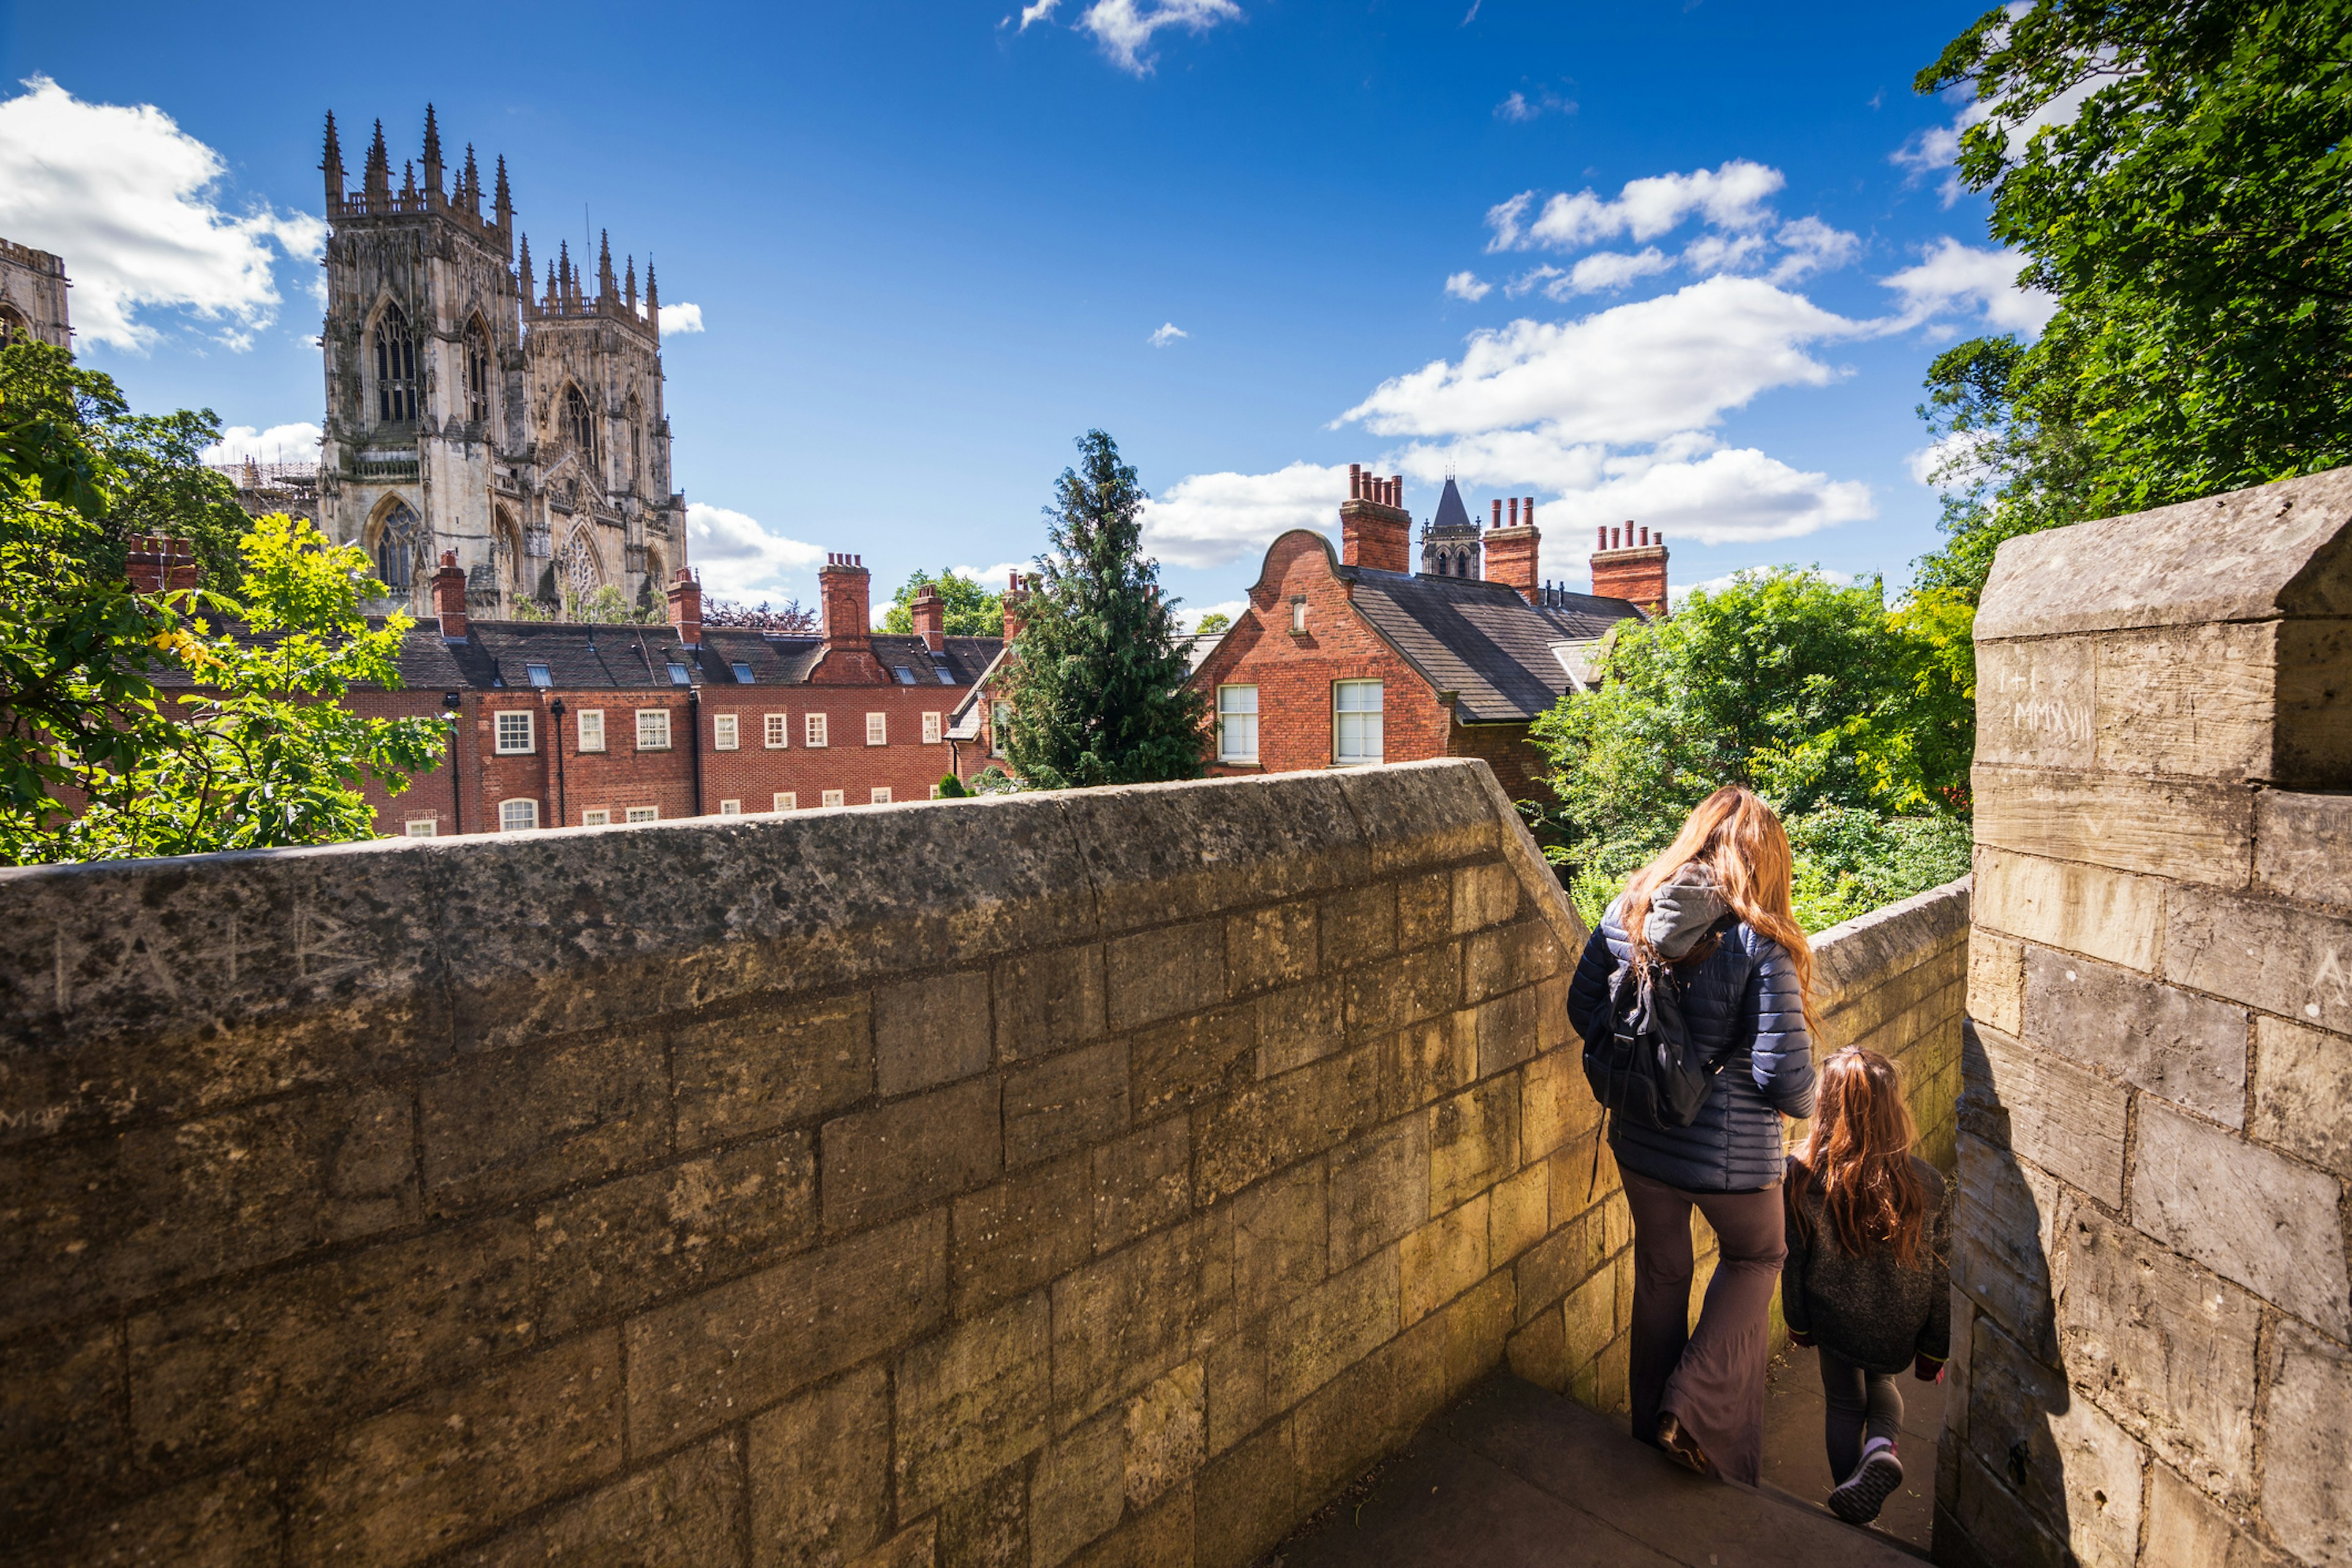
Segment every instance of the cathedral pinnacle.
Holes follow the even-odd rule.
[[[367,156],[363,179],[363,189],[371,199],[386,197],[389,194],[388,153],[383,136],[381,119],[375,121],[373,141]]]
[[[478,219],[480,213],[480,183],[473,145],[468,143],[466,150],[466,156],[461,183],[460,197],[468,214]]]
[[[520,237],[520,254],[518,274],[522,289],[527,300],[532,284],[530,258],[526,236]]]
[[[326,116],[324,156],[320,169],[323,172],[327,199],[331,205],[340,203],[345,195],[343,182],[344,172],[333,111],[330,110]]]
[[[544,310],[551,313],[561,313],[561,297],[559,290],[557,266],[555,260],[551,260],[548,267],[545,288],[545,298]]]
[[[609,231],[602,231],[600,248],[598,300],[602,300],[614,296],[617,292],[614,272],[610,263]]]
[[[626,263],[625,302],[631,314],[635,314],[637,302],[637,292],[633,254]]]
[[[428,102],[424,136],[423,157],[426,191],[435,195],[442,195],[444,163],[434,106]]]
[[[403,193],[404,198],[414,199],[418,192],[415,183],[414,161],[404,161],[404,173]]]

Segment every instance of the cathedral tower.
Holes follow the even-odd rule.
[[[646,602],[684,558],[684,498],[668,491],[668,430],[662,410],[656,303],[638,310],[632,262],[625,293],[613,281],[608,254],[593,296],[585,292],[563,247],[561,276],[551,264],[547,304],[534,301],[529,245],[519,234],[502,156],[487,211],[476,151],[467,145],[454,181],[434,109],[426,107],[420,159],[405,162],[396,188],[380,121],[365,155],[358,189],[349,189],[335,119],[328,115],[322,163],[328,218],[328,310],[323,337],[327,402],[320,475],[321,521],[330,538],[366,548],[394,604],[427,614],[432,564],[451,551],[465,576],[467,610],[482,619],[509,616],[522,598],[560,605],[566,588],[583,595],[611,585],[632,605]]]
[[[1423,531],[1420,571],[1422,574],[1478,579],[1483,575],[1481,561],[1481,531],[1468,513],[1454,479],[1450,476],[1445,481],[1434,516]]]

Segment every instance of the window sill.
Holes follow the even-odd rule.
[[[667,752],[676,749],[673,745],[641,745],[636,748],[638,753]]]
[[[1232,767],[1264,768],[1262,762],[1256,758],[1230,758],[1221,757],[1216,760],[1218,765]]]

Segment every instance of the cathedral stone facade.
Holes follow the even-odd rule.
[[[592,289],[563,244],[548,262],[543,293],[534,288],[529,241],[519,235],[503,157],[488,209],[471,146],[450,190],[434,110],[427,107],[422,155],[394,188],[380,121],[356,191],[348,188],[333,116],[327,117],[324,162],[329,306],[323,336],[327,402],[318,490],[322,527],[331,539],[365,547],[395,604],[426,614],[436,563],[454,552],[473,615],[503,619],[524,599],[550,605],[611,585],[633,606],[652,606],[685,558],[685,496],[670,489],[670,432],[663,407],[658,295],[650,258],[641,298],[632,258],[618,279],[604,242]]]
[[[22,341],[38,341],[69,353],[71,347],[68,301],[68,282],[60,257],[0,238],[0,346]]]

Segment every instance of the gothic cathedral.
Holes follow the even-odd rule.
[[[467,574],[469,613],[505,619],[523,599],[555,609],[566,597],[613,586],[631,607],[658,604],[667,573],[685,563],[685,496],[670,489],[670,432],[663,409],[658,297],[650,258],[641,300],[632,258],[617,280],[604,242],[593,296],[564,244],[549,262],[543,297],[534,298],[529,240],[519,241],[503,157],[499,157],[488,218],[472,147],[449,192],[436,121],[427,106],[421,165],[408,164],[395,191],[380,121],[358,190],[347,190],[333,116],[327,116],[324,161],[329,305],[323,337],[327,402],[320,474],[321,521],[329,538],[367,548],[394,603],[425,614],[429,582],[441,553],[453,551]]]

